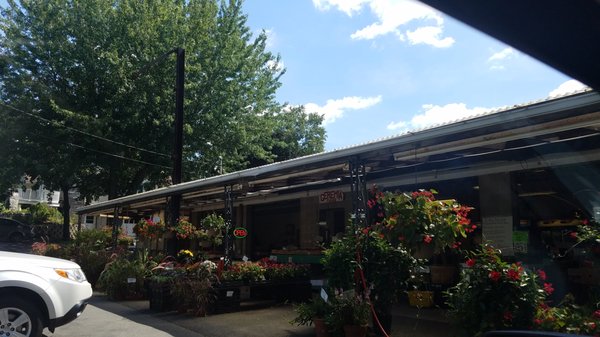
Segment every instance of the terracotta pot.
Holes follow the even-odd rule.
[[[347,337],[365,337],[367,332],[367,328],[366,326],[354,325],[345,325],[343,326],[344,332],[344,336]]]
[[[313,318],[313,323],[315,327],[315,333],[316,337],[329,337],[329,333],[326,325],[324,319],[320,318]]]

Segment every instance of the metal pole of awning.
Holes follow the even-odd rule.
[[[233,186],[229,185],[224,188],[225,197],[224,195],[225,207],[224,211],[225,215],[225,226],[224,249],[224,262],[225,266],[229,266],[231,263],[231,257],[233,249],[232,229],[233,219],[233,204],[232,187]]]
[[[351,216],[352,222],[355,228],[367,227],[366,210],[366,200],[367,196],[366,191],[366,173],[364,164],[359,162],[357,157],[351,159],[349,163],[351,182],[351,190],[353,206],[353,210]]]

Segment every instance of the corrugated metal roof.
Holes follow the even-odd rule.
[[[566,111],[583,107],[600,105],[600,94],[586,88],[573,94],[566,94],[559,97],[551,97],[531,102],[498,109],[425,128],[408,131],[398,135],[383,138],[362,144],[332,150],[283,161],[203,179],[196,180],[123,197],[83,207],[76,210],[80,214],[101,210],[110,209],[116,206],[128,205],[137,202],[162,198],[172,195],[181,194],[208,188],[235,184],[244,181],[250,181],[267,177],[277,177],[294,172],[346,162],[352,157],[363,155],[397,146],[471,130],[479,130],[494,126],[511,121],[525,120],[561,111]]]

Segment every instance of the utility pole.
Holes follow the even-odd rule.
[[[185,50],[182,48],[177,48],[172,52],[175,52],[177,57],[176,70],[176,80],[175,93],[176,101],[174,127],[174,140],[172,156],[173,163],[172,180],[172,184],[175,185],[182,182],[182,157],[183,135],[183,121],[184,99],[185,59]],[[180,209],[181,195],[173,195],[171,198],[171,221],[171,225],[175,225],[179,216]]]

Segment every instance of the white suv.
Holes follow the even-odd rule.
[[[92,288],[78,264],[67,260],[35,255],[0,251],[0,337],[40,337],[45,326],[53,333],[55,328],[70,322],[79,316],[86,306],[92,295]]]

